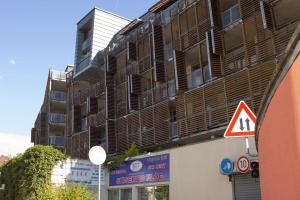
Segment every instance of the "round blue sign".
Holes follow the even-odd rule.
[[[220,169],[221,173],[225,175],[229,175],[232,174],[232,173],[234,169],[234,165],[233,161],[229,160],[231,159],[225,158],[221,161],[220,165]]]

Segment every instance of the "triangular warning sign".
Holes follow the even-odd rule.
[[[238,106],[227,128],[225,132],[224,137],[244,137],[255,136],[255,131],[256,117],[244,101],[241,101]]]

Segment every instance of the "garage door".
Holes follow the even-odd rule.
[[[235,200],[261,200],[260,184],[259,179],[260,178],[253,178],[252,179],[251,174],[236,174],[233,176],[234,192],[235,196]]]

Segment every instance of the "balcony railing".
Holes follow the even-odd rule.
[[[61,136],[50,136],[49,139],[49,145],[60,147],[63,147],[64,146],[66,142],[65,137]]]
[[[66,100],[66,92],[58,91],[52,91],[51,94],[51,100],[56,101],[65,102]]]
[[[50,123],[61,124],[65,124],[65,116],[64,114],[54,113],[50,113],[49,123],[50,121]]]
[[[66,73],[64,72],[53,70],[50,71],[50,76],[52,80],[66,81]]]

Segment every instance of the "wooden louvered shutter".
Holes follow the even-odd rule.
[[[173,55],[174,53],[174,57],[175,65],[174,63],[176,78],[176,89],[179,90],[185,91],[187,88],[187,78],[186,74],[185,63],[184,52],[176,50],[174,50]]]
[[[91,114],[96,114],[98,111],[98,102],[96,97],[90,97],[89,107],[90,105],[89,112]]]
[[[107,149],[109,154],[117,152],[116,151],[116,140],[115,125],[115,121],[111,120],[107,120],[107,141],[108,149]]]
[[[137,59],[137,50],[136,43],[134,42],[128,42],[127,45],[128,50],[127,52],[127,56],[128,60],[136,61]]]
[[[139,95],[140,93],[141,95],[141,78],[140,76],[136,74],[131,74],[133,75],[129,75],[130,89],[130,93]]]
[[[108,116],[106,116],[110,119],[114,119],[115,117],[115,98],[114,85],[112,80],[111,80],[109,81],[108,81],[106,85],[107,85],[106,97],[107,105],[107,112]]]
[[[96,127],[91,126],[90,129],[90,143],[91,147],[98,145],[100,145],[100,141],[101,135],[100,137],[100,132],[97,131],[98,128]]]
[[[80,132],[81,130],[81,106],[77,105],[75,105],[73,110],[74,114],[74,132]]]
[[[255,11],[259,11],[259,4],[257,0],[238,0],[240,1],[239,5],[240,3],[240,10],[242,19],[245,19],[253,15]]]
[[[107,62],[108,60],[107,65],[107,72],[110,74],[114,74],[116,73],[117,65],[117,61],[115,57],[110,55],[107,56]]]
[[[220,56],[214,53],[213,52],[212,37],[211,32],[207,32],[206,35],[206,44],[208,53],[208,57],[210,68],[212,78],[213,77],[218,77],[222,76],[222,72],[221,65]],[[217,43],[216,40],[217,36],[215,39],[214,45],[216,50],[220,48],[219,45],[215,44]]]
[[[220,27],[221,25],[220,20],[218,1],[216,0],[208,0],[208,5],[209,15],[210,19],[211,27]]]
[[[137,75],[131,75],[129,76],[128,77],[128,100],[129,110],[138,110],[139,106],[138,96],[141,92],[141,86],[140,77]]]
[[[212,53],[218,55],[222,55],[223,48],[222,43],[222,37],[220,32],[214,29],[211,29],[211,41],[212,49]]]
[[[157,25],[154,25],[153,28],[153,36],[154,46],[155,64],[155,80],[161,82],[165,82],[165,74],[164,57],[164,53],[163,38],[163,34],[162,27]]]
[[[260,7],[263,24],[263,27],[266,29],[268,29],[272,31],[273,30],[272,15],[271,9],[271,5],[264,1],[260,1]]]
[[[117,152],[123,152],[127,150],[129,146],[128,146],[127,129],[127,119],[125,118],[118,118],[120,119],[116,120],[116,132]]]

